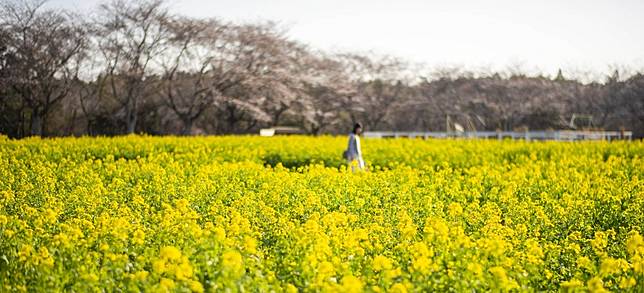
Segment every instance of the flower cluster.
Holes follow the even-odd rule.
[[[341,156],[345,137],[210,137],[190,138],[129,136],[113,138],[85,138],[0,140],[0,291],[100,291],[215,292],[223,291],[284,292],[318,291],[365,292],[485,291],[643,291],[644,281],[644,142],[591,142],[575,143],[449,140],[364,140],[363,149],[370,171],[353,173],[344,166]]]

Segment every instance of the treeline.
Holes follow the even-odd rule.
[[[260,128],[279,125],[297,126],[312,134],[346,132],[356,120],[362,122],[367,130],[394,130],[443,131],[455,123],[472,130],[556,129],[581,127],[634,130],[636,136],[644,136],[644,75],[637,73],[622,79],[616,71],[601,82],[584,83],[567,79],[560,74],[554,78],[500,73],[472,75],[435,72],[429,77],[422,75],[400,60],[392,57],[348,53],[334,54],[317,51],[287,37],[286,32],[274,23],[233,23],[218,19],[200,19],[172,14],[161,0],[115,1],[104,3],[89,15],[78,15],[69,11],[46,9],[43,1],[1,0],[0,17],[0,132],[11,137],[76,135],[112,135],[134,133],[163,134],[213,134],[254,133]],[[570,124],[573,113],[579,119]]]

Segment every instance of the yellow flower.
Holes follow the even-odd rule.
[[[288,293],[297,293],[298,291],[298,290],[295,286],[291,284],[287,284],[285,290]]]
[[[39,257],[44,259],[49,257],[49,252],[47,248],[45,247],[40,247],[38,253],[39,251]]]
[[[325,281],[330,277],[334,275],[335,271],[334,267],[332,263],[327,261],[323,261],[318,265],[317,272],[317,283],[321,283]]]
[[[372,265],[372,267],[375,272],[379,272],[383,270],[390,270],[392,267],[392,263],[390,259],[386,257],[381,255],[377,255],[373,260]]]
[[[624,289],[630,288],[636,285],[637,284],[636,280],[632,277],[628,278],[627,277],[623,277],[620,279],[619,288]]]
[[[22,245],[18,253],[19,260],[24,262],[25,261],[26,261],[31,254],[33,250],[34,249],[30,246],[26,245]]]
[[[568,280],[570,281],[565,281],[561,283],[561,287],[568,289],[580,288],[583,287],[584,283],[582,281],[572,278],[574,279]]]
[[[139,195],[135,195],[134,197],[133,195],[132,202],[138,205],[144,205],[145,203],[145,201],[143,197]]]
[[[593,293],[597,293],[608,292],[603,286],[602,278],[594,277],[587,281],[588,290]]]
[[[204,292],[204,289],[201,283],[197,281],[189,281],[188,284],[189,289],[193,292],[200,293]]]
[[[431,270],[432,266],[432,264],[431,260],[427,257],[422,256],[417,258],[413,260],[412,268],[416,271],[420,272],[424,274],[428,274]]]
[[[601,231],[597,231],[596,233],[595,231],[595,237],[591,241],[590,240],[592,248],[596,251],[595,252],[599,254],[603,252],[608,243],[607,234]]]
[[[4,233],[8,239],[9,238],[11,237],[16,234],[15,233],[13,230],[7,229],[4,232]]]
[[[576,263],[579,268],[582,268],[587,270],[591,272],[594,270],[594,266],[593,263],[588,257],[582,256],[577,259]]]
[[[580,248],[579,244],[575,243],[571,243],[568,245],[568,249],[572,250],[575,254],[579,254],[581,251],[581,246]]]
[[[503,290],[509,290],[518,288],[518,283],[517,285],[516,281],[512,280],[508,277],[505,269],[501,267],[497,266],[496,266],[489,269],[490,272],[496,279],[498,287]]]
[[[53,267],[54,263],[54,261],[53,257],[50,256],[44,259],[42,259],[42,264],[47,267]]]
[[[623,259],[616,259],[608,257],[608,258],[603,259],[600,266],[600,275],[605,277],[611,275],[619,273],[623,271],[627,271],[629,268],[629,264]]]
[[[228,251],[222,254],[222,264],[225,269],[227,269],[232,272],[236,273],[240,273],[243,268],[243,263],[241,254],[235,251]]]
[[[441,218],[435,217],[427,218],[423,231],[431,241],[435,239],[445,242],[449,237],[449,227],[446,222]]]
[[[48,223],[53,223],[57,220],[58,214],[58,213],[53,210],[48,208],[44,211],[43,215],[45,219]]]
[[[553,275],[554,276],[552,272],[553,271],[551,271],[547,269],[544,272],[545,275],[548,280],[552,279]]]
[[[213,230],[214,234],[215,234],[217,239],[221,241],[225,240],[226,238],[226,233],[224,229],[220,227],[215,227]]]
[[[386,279],[393,279],[401,276],[402,274],[402,270],[399,268],[394,268],[396,269],[385,270],[385,274],[384,275]]]
[[[639,255],[635,255],[635,256],[631,258],[632,265],[634,272],[640,274],[644,274],[644,257],[643,257]]]
[[[140,245],[144,244],[145,240],[145,234],[142,229],[138,229],[133,233],[132,242],[133,244]]]
[[[161,260],[156,260],[152,263],[152,267],[155,273],[161,274],[165,272],[166,270],[166,263],[165,261],[160,259]]]
[[[542,263],[542,258],[543,260],[544,255],[543,251],[536,240],[532,239],[530,239],[526,241],[527,252],[526,250],[527,256],[527,261],[530,263],[537,264]]]
[[[183,198],[180,199],[176,201],[176,206],[179,211],[184,212],[188,211],[189,207],[189,202],[187,199]]]
[[[481,264],[474,262],[469,262],[467,266],[467,269],[473,273],[474,273],[475,276],[481,276],[483,272],[483,268]]]
[[[643,253],[644,255],[644,238],[640,235],[638,231],[632,231],[630,232],[629,233],[629,237],[626,244],[627,250],[630,255],[633,255],[637,253]]]
[[[83,279],[90,282],[96,282],[100,279],[99,278],[96,274],[92,273],[88,273],[90,274],[85,274],[82,276],[82,280]]]
[[[70,245],[70,240],[68,236],[64,233],[60,233],[56,235],[53,237],[54,241],[57,245],[62,245],[60,246],[66,247]]]
[[[160,283],[159,285],[164,289],[169,291],[170,290],[174,289],[176,285],[174,281],[170,279],[166,278],[161,278]]]
[[[361,292],[362,292],[363,284],[361,280],[358,278],[350,275],[342,278],[341,282],[342,284],[342,289],[341,291],[350,293]]]
[[[396,293],[404,293],[408,292],[407,288],[402,284],[400,283],[395,283],[389,290],[389,292]]]
[[[448,208],[449,212],[448,212],[450,216],[455,217],[460,216],[463,212],[463,207],[458,203],[454,202],[450,204]]]
[[[134,274],[134,278],[141,281],[145,280],[149,274],[149,272],[145,271],[139,271],[135,273]]]
[[[251,254],[253,254],[257,253],[257,241],[253,238],[248,236],[244,238],[244,247],[245,251]]]
[[[160,252],[160,256],[162,259],[169,260],[178,260],[180,259],[182,255],[180,250],[175,247],[171,246],[166,246],[161,248]]]
[[[192,267],[186,259],[185,261],[178,265],[178,266],[175,270],[175,275],[177,280],[185,280],[191,278],[193,275],[193,269]]]

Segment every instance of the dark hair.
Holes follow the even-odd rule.
[[[355,123],[353,129],[352,133],[355,134],[356,134],[356,132],[358,128],[362,128],[362,124],[358,122],[359,123]]]

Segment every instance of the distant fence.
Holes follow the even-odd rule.
[[[456,138],[496,139],[500,140],[504,139],[545,140],[567,141],[586,140],[632,140],[632,131],[581,131],[559,130],[551,131],[526,131],[522,132],[512,131],[476,131],[454,132],[409,132],[387,131],[380,131],[364,132],[364,137],[369,138]]]

